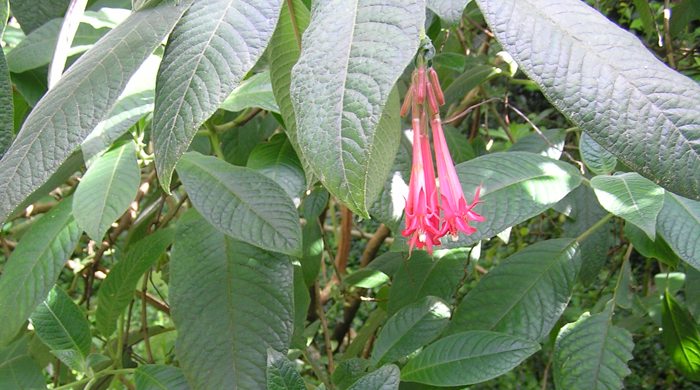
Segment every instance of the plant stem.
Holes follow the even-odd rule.
[[[331,374],[334,370],[333,349],[331,344],[331,340],[329,332],[327,320],[323,308],[321,300],[321,294],[319,285],[318,281],[314,284],[315,301],[317,314],[321,322],[323,337],[328,360],[328,369]]]
[[[608,214],[602,218],[588,229],[576,238],[576,242],[580,244],[583,241],[599,228],[605,225],[613,216],[613,214]]]
[[[53,390],[59,390],[72,389],[90,382],[94,379],[100,378],[109,375],[130,374],[134,372],[136,368],[125,368],[127,369],[122,369],[104,370],[97,373],[92,378],[88,377],[71,383],[54,388]]]

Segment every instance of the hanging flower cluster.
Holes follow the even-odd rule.
[[[410,109],[412,116],[413,144],[413,156],[408,198],[405,206],[406,226],[401,235],[409,238],[410,251],[415,247],[420,249],[425,248],[431,254],[434,246],[440,245],[440,238],[448,234],[456,241],[459,231],[469,235],[477,230],[469,224],[470,220],[481,222],[485,219],[471,209],[479,202],[480,187],[476,189],[475,198],[471,204],[466,202],[445,138],[439,113],[439,107],[445,103],[437,74],[433,68],[420,64],[412,76],[412,83],[401,108],[401,115],[405,116]],[[436,181],[428,131],[428,121],[432,130],[439,185],[439,190]]]

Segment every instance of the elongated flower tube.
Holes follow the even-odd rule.
[[[475,233],[476,229],[468,223],[472,221],[482,222],[486,219],[472,210],[479,201],[480,188],[477,188],[474,201],[469,205],[466,200],[447,145],[438,109],[438,96],[442,95],[435,71],[429,68],[430,78],[433,82],[427,82],[426,94],[431,112],[431,123],[440,188],[440,196],[441,200],[440,207],[443,213],[443,220],[439,234],[440,238],[448,233],[456,241],[459,231],[469,234]]]
[[[412,99],[412,110],[413,149],[412,167],[409,188],[409,192],[405,208],[406,226],[401,235],[409,238],[409,247],[411,251],[415,247],[420,249],[425,248],[431,254],[434,245],[439,245],[439,209],[435,176],[427,128],[426,114],[416,100]],[[412,89],[405,99],[425,94],[425,83],[416,82],[412,87]],[[419,80],[418,75],[414,80]]]

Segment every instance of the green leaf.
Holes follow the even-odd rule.
[[[606,150],[585,132],[582,132],[580,140],[579,149],[581,157],[586,166],[594,173],[600,175],[606,175],[612,173],[617,165],[617,160],[615,156]]]
[[[505,51],[509,52],[527,75],[538,84],[546,97],[576,125],[587,132],[593,139],[631,168],[672,192],[694,199],[700,199],[700,124],[697,119],[700,115],[700,86],[694,81],[668,67],[644,46],[637,36],[620,28],[584,2],[577,0],[563,0],[555,3],[537,0],[476,0],[484,16]],[[548,36],[552,39],[536,39]]]
[[[64,200],[33,224],[30,230],[25,233],[8,260],[0,279],[0,346],[8,343],[16,334],[34,310],[47,296],[54,285],[65,263],[77,245],[81,233],[71,213],[71,199]]]
[[[317,219],[307,220],[307,224],[302,227],[302,238],[303,242],[302,255],[300,259],[306,285],[312,287],[315,282],[320,270],[325,245],[324,241],[322,228],[320,223]]]
[[[448,323],[450,316],[450,308],[439,298],[428,296],[401,309],[385,323],[377,338],[372,354],[372,362],[377,366],[395,361],[412,353],[435,339],[442,331]]]
[[[696,322],[686,308],[681,306],[675,299],[667,288],[663,297],[662,310],[663,340],[667,352],[671,359],[683,374],[695,381],[700,380],[700,334],[698,330]]]
[[[374,269],[365,268],[353,272],[343,279],[343,283],[347,285],[370,289],[379,287],[389,282],[390,277],[382,272]]]
[[[81,149],[88,164],[107,149],[141,118],[153,110],[155,78],[160,62],[160,57],[152,54],[141,66],[131,78],[127,84],[119,99],[113,106],[106,118],[102,120],[81,144]]]
[[[611,176],[596,176],[591,180],[591,184],[601,205],[608,211],[624,219],[640,228],[654,241],[656,233],[657,216],[662,209],[664,201],[664,189],[658,186],[636,173],[632,172]]]
[[[398,367],[394,365],[386,365],[360,378],[347,389],[350,390],[399,390],[400,375],[400,371]]]
[[[302,266],[294,264],[294,329],[292,337],[291,347],[301,349],[306,348],[307,338],[304,334],[306,323],[307,315],[311,301],[309,288],[306,284],[304,278]]]
[[[612,325],[609,311],[593,315],[585,312],[576,322],[565,325],[560,331],[556,340],[553,358],[553,374],[556,388],[576,390],[619,389],[623,388],[623,378],[631,373],[626,363],[632,358],[632,352],[634,345],[631,334],[625,329]]]
[[[46,389],[46,381],[42,373],[41,367],[31,358],[29,352],[28,337],[25,336],[15,341],[9,345],[0,349],[0,388],[5,389]]]
[[[457,24],[462,18],[462,14],[466,6],[473,0],[427,0],[427,7],[437,14],[441,19],[451,24]]]
[[[265,71],[254,75],[244,81],[225,99],[220,108],[229,111],[236,112],[253,107],[261,108],[268,111],[279,113],[280,110],[273,94],[269,71]]]
[[[413,58],[419,43],[419,28],[424,24],[424,0],[412,0],[400,2],[389,0],[331,0],[313,3],[311,22],[303,37],[303,48],[299,60],[292,70],[291,96],[296,116],[298,139],[302,153],[328,190],[358,215],[368,217],[368,208],[379,194],[397,151],[399,139],[398,93],[392,90],[396,81]]]
[[[25,34],[29,34],[34,30],[50,20],[55,18],[62,17],[65,13],[68,7],[70,0],[36,0],[29,2],[22,0],[10,0],[10,3],[13,16],[16,18]]]
[[[266,143],[260,144],[253,149],[248,159],[247,166],[263,174],[273,180],[280,185],[294,202],[298,204],[302,195],[306,188],[305,175],[300,162],[292,146],[287,137],[283,134],[276,134]]]
[[[464,275],[465,270],[462,261],[455,257],[447,256],[439,259],[435,259],[423,251],[414,251],[410,257],[404,261],[394,277],[388,300],[388,314],[392,315],[404,307],[426,296],[434,296],[447,301],[451,300],[460,281]]]
[[[307,390],[304,381],[301,376],[296,370],[295,364],[287,359],[285,355],[272,349],[268,349],[267,354],[267,390]]]
[[[293,324],[293,267],[289,257],[265,251],[226,236],[218,231],[195,213],[191,211],[180,219],[171,258],[170,294],[172,317],[179,332],[175,350],[184,373],[192,387],[198,389],[214,389],[233,388],[249,389],[266,388],[267,348],[286,352],[292,334]]]
[[[150,364],[148,365],[142,365],[137,368],[134,373],[134,379],[137,390],[189,390],[190,388],[186,381],[181,369],[177,367],[165,365],[158,365]]]
[[[136,156],[135,144],[130,141],[100,156],[87,171],[78,185],[73,198],[73,213],[78,224],[94,241],[100,242],[114,221],[118,219],[127,209],[136,196],[140,182],[140,171]]]
[[[645,257],[657,259],[667,265],[675,268],[679,262],[679,258],[669,246],[660,234],[656,236],[656,240],[651,240],[643,231],[632,224],[626,223],[624,227],[624,233],[633,245],[635,250]]]
[[[222,150],[226,161],[234,165],[245,166],[252,151],[259,143],[269,138],[274,132],[278,124],[272,115],[267,115],[261,118],[259,116],[242,126],[234,128],[225,132],[221,137],[222,145]]]
[[[20,73],[46,65],[51,62],[57,42],[59,32],[63,23],[63,18],[57,18],[49,21],[35,30],[24,39],[7,54],[7,63],[11,72],[16,73]],[[72,42],[73,43],[67,55],[71,56],[85,52],[91,47],[103,36],[110,30],[106,28],[95,28],[89,24],[81,23]]]
[[[37,335],[51,350],[54,354],[72,369],[81,372],[86,372],[87,368],[85,362],[86,357],[90,353],[92,337],[90,331],[90,325],[82,311],[60,287],[55,287],[49,294],[45,301],[37,307],[31,316],[31,321]]]
[[[453,333],[469,330],[490,330],[509,334],[531,340],[543,340],[550,332],[567,306],[571,296],[581,262],[576,242],[571,239],[552,239],[531,245],[505,259],[497,266],[488,272],[460,303],[452,319],[448,332]]]
[[[700,1],[696,0],[684,0],[674,5],[671,10],[670,29],[671,36],[676,36],[683,32],[690,23],[692,21],[700,18]]]
[[[126,85],[130,77],[161,42],[190,2],[183,0],[177,6],[169,2],[134,13],[124,22],[111,31],[67,70],[56,86],[45,95],[28,116],[14,143],[0,162],[0,221],[4,220],[11,211],[51,176],[107,114]],[[110,64],[111,70],[106,73],[102,64]]]
[[[581,185],[554,206],[560,211],[570,217],[562,225],[564,237],[576,238],[602,219],[606,217],[609,213],[601,207],[592,189],[588,186]],[[586,286],[596,280],[608,257],[608,250],[612,244],[611,221],[607,224],[595,230],[586,238],[580,242],[579,251],[581,258],[581,267],[578,278]]]
[[[302,0],[284,1],[277,26],[272,37],[268,48],[270,55],[270,78],[274,96],[279,105],[279,110],[284,122],[287,135],[301,162],[306,175],[307,183],[315,182],[309,163],[304,157],[299,146],[295,115],[290,95],[291,73],[293,67],[299,58],[301,50],[301,40],[302,34],[308,26],[310,18],[309,12]]]
[[[441,339],[427,347],[408,362],[402,371],[401,380],[439,386],[460,386],[483,382],[501,375],[509,371],[518,365],[525,359],[540,349],[537,343],[505,334],[487,331],[470,331],[452,335]]]
[[[363,376],[366,375],[371,366],[370,362],[368,360],[360,358],[352,358],[341,360],[337,365],[331,376],[332,382],[338,390],[346,390],[354,383]]]
[[[651,35],[655,32],[657,28],[655,23],[655,18],[650,7],[648,0],[633,0],[634,7],[638,14],[640,19],[641,19],[644,30],[647,36]]]
[[[508,151],[520,151],[534,153],[556,160],[560,158],[563,153],[566,136],[566,130],[562,129],[547,129],[542,131],[542,136],[538,133],[531,133],[522,138],[518,139],[516,143]]]
[[[251,169],[233,166],[215,158],[192,152],[185,154],[178,165],[178,173],[194,206],[199,210],[203,217],[218,229],[234,238],[247,242],[262,248],[292,255],[301,255],[302,236],[297,211],[289,197],[279,185],[265,176]]]
[[[162,229],[135,243],[113,267],[101,285],[98,294],[98,304],[96,312],[96,325],[102,335],[109,337],[116,329],[116,323],[118,318],[131,301],[138,282],[141,277],[156,261],[166,250],[173,240],[174,232],[169,229]]]
[[[490,65],[477,65],[469,67],[469,69],[452,82],[444,92],[446,105],[457,103],[470,91],[485,82],[503,73],[502,70]],[[445,106],[442,110],[446,110]]]
[[[664,205],[657,221],[657,227],[660,234],[673,250],[677,254],[686,262],[700,271],[700,240],[696,239],[700,236],[700,202],[683,198],[671,193],[667,192],[665,196]]]
[[[471,201],[477,187],[481,186],[481,202],[473,209],[486,218],[486,222],[474,224],[478,232],[466,237],[461,237],[455,244],[445,239],[442,243],[449,247],[472,245],[482,239],[493,237],[508,228],[542,213],[563,198],[580,184],[581,176],[574,166],[532,153],[520,152],[505,152],[485,155],[458,165],[457,172],[466,197]]]
[[[211,1],[195,1],[175,27],[170,37],[157,78],[153,130],[156,167],[161,185],[165,191],[169,192],[171,176],[179,159],[187,150],[199,127],[213,114],[236,87],[261,56],[272,34],[280,12],[281,0],[215,0]]]

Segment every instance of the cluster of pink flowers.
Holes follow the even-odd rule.
[[[412,115],[413,145],[413,156],[408,198],[405,205],[406,225],[401,235],[409,238],[410,251],[415,247],[420,249],[425,248],[431,254],[434,246],[440,245],[440,238],[448,234],[456,241],[459,230],[468,235],[473,233],[477,230],[469,224],[470,220],[481,222],[485,219],[471,209],[479,202],[480,187],[476,189],[475,198],[471,204],[466,202],[445,138],[439,113],[439,106],[444,105],[444,98],[435,69],[422,65],[413,73],[412,82],[401,109],[401,115],[405,116],[410,108]],[[435,175],[428,131],[428,118],[433,137],[439,185],[438,189]]]

